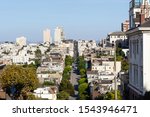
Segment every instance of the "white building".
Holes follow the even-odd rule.
[[[13,56],[12,59],[13,63],[16,64],[30,64],[29,57],[27,56]]]
[[[24,36],[16,38],[16,44],[18,44],[20,46],[24,46],[28,43],[25,42],[27,41],[26,37],[22,37]]]
[[[57,100],[57,88],[55,87],[56,88],[46,87],[44,88],[36,88],[38,89],[34,90],[34,93],[35,97],[43,99],[53,100]]]
[[[43,32],[43,42],[46,43],[52,43],[52,41],[50,31],[49,29],[45,29]]]
[[[109,33],[106,40],[107,40],[107,45],[110,46],[113,44],[117,43],[121,43],[123,47],[124,46],[125,46],[127,38],[126,34],[124,33],[126,32],[111,32],[113,33]]]
[[[129,77],[130,99],[141,99],[142,95],[143,97],[145,93],[146,92],[150,91],[150,56],[149,52],[150,50],[150,20],[140,26],[127,32],[127,34],[129,38],[129,61],[130,65],[129,70]]]
[[[107,60],[103,60],[100,58],[92,58],[91,62],[92,66],[91,64],[91,70],[97,70],[99,72],[107,71],[113,73],[114,73],[114,61],[107,61],[109,60],[105,61]],[[121,70],[121,61],[117,61],[116,64],[116,73],[118,74]]]
[[[66,40],[62,41],[62,42],[58,47],[63,51],[65,55],[70,55],[72,58],[74,55],[74,42],[69,40]]]
[[[79,56],[82,56],[85,50],[87,49],[88,50],[95,49],[97,47],[96,42],[95,40],[89,40],[91,41],[85,40],[79,40],[78,43],[78,50]]]
[[[64,29],[61,27],[56,27],[54,34],[54,42],[55,44],[59,44],[61,41],[65,39],[64,33]]]
[[[88,83],[95,81],[102,80],[112,80],[110,81],[114,80],[114,74],[111,72],[105,71],[101,72],[95,71],[87,71],[87,75]]]

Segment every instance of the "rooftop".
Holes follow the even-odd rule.
[[[150,27],[150,18],[149,20],[142,24],[141,25],[140,27]]]
[[[125,32],[117,31],[119,32],[112,32],[108,34],[110,35],[126,35]]]
[[[98,71],[87,71],[87,74],[98,74]]]

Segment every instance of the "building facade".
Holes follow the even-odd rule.
[[[46,43],[51,43],[52,41],[50,31],[49,29],[45,29],[43,32],[43,42]]]
[[[149,0],[131,0],[130,2],[129,15],[130,29],[133,28],[134,28],[141,24],[145,22],[146,19],[150,17],[150,4]]]
[[[150,20],[140,26],[134,29],[127,32],[127,33],[129,40],[129,62],[130,66],[129,71],[129,87],[130,99],[142,99],[142,98],[145,94],[145,92],[149,92],[150,90],[150,75],[149,68],[150,64],[149,59],[150,61],[150,55],[148,54],[150,50],[150,45],[149,47],[150,39]]]
[[[127,41],[127,37],[125,33],[125,32],[118,31],[120,32],[115,32],[109,33],[106,40],[107,40],[107,46],[112,46],[112,44],[119,43],[124,47],[124,46],[128,46]]]
[[[122,32],[127,32],[125,31],[129,30],[129,20],[127,20],[121,24],[121,28]]]
[[[61,41],[65,39],[64,32],[64,31],[63,27],[56,27],[54,34],[54,43],[57,44],[61,42]]]
[[[27,43],[26,41],[27,41],[26,37],[22,37],[24,36],[16,38],[16,44],[20,46],[24,46],[28,44]]]

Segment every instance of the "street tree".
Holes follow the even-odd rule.
[[[59,91],[64,91],[68,93],[69,95],[73,96],[74,94],[74,88],[70,82],[69,80],[63,79],[60,84],[59,89]]]
[[[87,79],[85,78],[80,78],[79,82],[78,80],[79,85],[87,82]]]
[[[86,77],[86,70],[84,69],[80,69],[80,73],[81,77]]]
[[[78,88],[79,94],[82,94],[86,92],[88,88],[88,83],[84,83],[80,84]]]
[[[73,62],[73,58],[72,57],[67,55],[65,59],[65,66],[71,66]]]
[[[57,99],[60,100],[68,100],[69,98],[69,94],[67,92],[63,91],[62,91],[58,94],[57,95]]]

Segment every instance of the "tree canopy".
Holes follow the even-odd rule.
[[[67,55],[65,59],[65,66],[71,66],[73,62],[73,58],[72,57]]]
[[[69,94],[67,92],[63,91],[62,91],[57,95],[57,99],[60,100],[68,100],[69,98]]]
[[[78,80],[79,85],[87,82],[87,79],[85,78],[80,78],[79,82]]]
[[[37,88],[38,84],[38,80],[36,74],[36,70],[34,68],[30,67],[28,67],[24,68],[23,66],[11,65],[10,66],[6,66],[3,71],[0,77],[0,81],[2,85],[3,89],[5,89],[8,94],[13,96],[11,97],[14,99],[21,99],[21,96],[23,99],[27,99],[27,94]]]
[[[74,88],[70,82],[71,81],[64,79],[66,80],[63,79],[60,84],[59,89],[59,91],[64,91],[73,96],[74,94]]]
[[[42,55],[41,51],[38,47],[35,52],[35,57],[38,59],[40,59]]]

